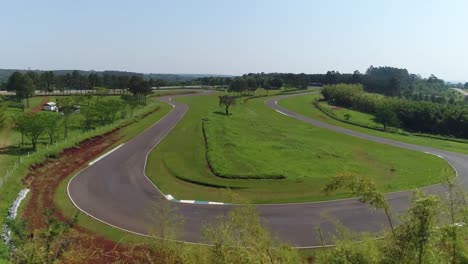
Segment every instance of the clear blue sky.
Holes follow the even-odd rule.
[[[448,80],[468,80],[468,0],[435,0],[368,0],[290,0],[286,1],[266,0],[192,0],[152,1],[68,0],[32,1],[15,0],[1,2],[0,29],[0,68],[125,70],[130,71],[162,73],[199,73],[240,74],[248,72],[290,72],[321,73],[331,69],[342,72],[363,71],[370,65],[379,66],[385,65],[403,67],[427,77],[431,73]]]

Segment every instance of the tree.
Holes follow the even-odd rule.
[[[223,95],[224,96],[219,96],[219,105],[222,106],[222,104],[225,108],[225,114],[228,116],[230,114],[229,111],[230,106],[235,105],[236,101],[236,97],[235,96]]]
[[[40,82],[40,88],[45,92],[43,93],[53,92],[55,84],[55,76],[53,72],[51,71],[47,71],[40,74],[39,78]]]
[[[464,85],[464,88],[467,89],[468,89],[468,83],[467,81]]]
[[[44,123],[45,129],[45,131],[49,137],[49,144],[53,144],[56,140],[56,136],[58,128],[59,125],[61,121],[61,117],[57,113],[51,112],[44,112],[43,114],[42,112],[43,117],[42,119]]]
[[[102,85],[100,76],[96,73],[92,73],[88,75],[88,88],[92,90],[93,89],[96,87]]]
[[[7,124],[7,113],[6,115],[7,107],[5,105],[1,105],[0,108],[0,127],[5,127]]]
[[[34,93],[35,88],[32,80],[28,74],[23,75],[19,72],[14,72],[8,79],[6,87],[7,91],[14,91],[16,95],[17,99],[19,103],[23,104],[23,101],[26,97],[27,101],[27,107],[29,107],[29,97],[31,97]]]
[[[332,85],[337,84],[337,75],[338,73],[334,71],[328,71],[325,76],[325,83],[329,85]]]
[[[413,195],[412,202],[412,206],[397,228],[395,232],[393,243],[389,243],[387,248],[384,251],[384,263],[416,263],[420,264],[425,263],[440,263],[440,259],[436,261],[430,261],[429,258],[437,257],[438,253],[434,252],[437,248],[437,243],[433,241],[434,233],[437,223],[437,215],[440,205],[440,201],[437,196],[430,195],[426,195],[417,190]]]
[[[213,246],[209,248],[210,252],[210,263],[220,264],[231,263],[303,263],[297,251],[288,246],[278,242],[273,239],[269,231],[262,225],[261,220],[255,208],[246,204],[233,210],[225,217],[220,217],[212,224],[204,227],[203,233],[205,237]]]
[[[22,113],[14,118],[15,129],[23,135],[27,137],[31,140],[32,148],[34,150],[36,150],[39,137],[40,137],[46,128],[44,120],[44,115],[43,111],[38,113]]]
[[[98,120],[100,125],[104,125],[109,124],[114,122],[116,115],[122,107],[122,103],[120,101],[113,99],[109,99],[111,100],[104,100],[96,102],[92,107],[94,112],[95,112],[95,116]]]
[[[389,90],[389,94],[392,96],[400,96],[401,94],[401,81],[398,77],[394,76],[390,79]]]
[[[328,183],[324,189],[325,193],[330,194],[341,188],[345,188],[350,191],[351,191],[352,195],[360,197],[359,200],[372,206],[377,209],[383,209],[385,213],[390,227],[392,231],[393,235],[395,235],[394,226],[392,220],[390,211],[390,207],[386,200],[384,195],[378,191],[373,181],[369,179],[349,174],[341,174],[332,178],[332,180]]]
[[[283,85],[283,81],[282,79],[278,77],[275,77],[271,79],[270,84],[273,89],[280,89]]]
[[[383,125],[384,129],[385,130],[386,130],[388,126],[398,126],[400,122],[397,115],[396,114],[389,105],[385,104],[378,106],[375,115],[375,121]]]
[[[361,73],[357,70],[353,73],[351,80],[352,78],[352,83],[356,84],[361,83],[362,83],[363,78]]]
[[[247,83],[245,79],[243,78],[235,78],[231,83],[228,89],[228,92],[232,92],[237,93],[237,94],[242,93],[246,90],[247,90]]]
[[[141,104],[135,97],[126,95],[122,95],[122,98],[129,107],[130,109],[130,116],[133,117],[133,113],[136,107]]]
[[[148,82],[143,79],[143,77],[134,75],[129,79],[128,86],[129,91],[139,100],[144,102],[146,105],[146,96],[151,93],[151,87]]]
[[[258,87],[258,85],[255,79],[251,77],[248,77],[246,80],[246,82],[247,90],[252,92],[254,94]]]
[[[71,115],[76,111],[75,106],[75,102],[79,99],[67,97],[63,97],[58,100],[58,107],[60,111],[62,114],[64,129],[64,137],[67,138],[68,134],[69,120]]]

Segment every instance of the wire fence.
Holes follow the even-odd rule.
[[[78,144],[85,139],[107,133],[118,127],[122,126],[131,120],[152,110],[151,109],[156,107],[153,104],[137,110],[133,116],[128,116],[113,123],[95,128],[95,129],[84,132],[78,135],[74,135],[70,137],[58,140],[52,144],[38,146],[35,152],[28,152],[21,155],[18,158],[10,168],[5,170],[2,176],[0,173],[0,190],[4,187],[6,183],[19,169],[28,168],[36,163],[56,154],[60,152],[64,149]]]

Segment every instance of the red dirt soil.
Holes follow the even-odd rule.
[[[31,195],[23,214],[23,219],[28,219],[31,230],[44,227],[45,219],[43,215],[43,210],[56,208],[54,201],[54,193],[58,188],[62,181],[85,166],[93,159],[103,152],[119,140],[118,128],[101,136],[97,136],[81,142],[79,146],[66,149],[61,153],[57,159],[50,158],[42,164],[32,167],[28,175],[23,181],[31,190]],[[127,254],[128,250],[127,248],[105,238],[97,236],[83,227],[75,225],[74,229],[80,233],[89,235],[92,239],[87,239],[79,242],[87,248],[93,248],[105,253],[88,260],[88,263],[107,263],[116,261],[131,262],[132,257]],[[58,210],[53,213],[59,220],[69,222],[71,219]]]
[[[36,107],[31,110],[34,113],[36,113],[42,110],[42,108],[45,104],[49,102],[50,98],[49,97],[45,97],[39,106]]]

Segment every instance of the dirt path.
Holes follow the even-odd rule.
[[[45,104],[49,102],[50,98],[49,96],[45,97],[44,99],[39,106],[36,107],[31,110],[34,113],[36,113],[42,110],[42,108]]]

